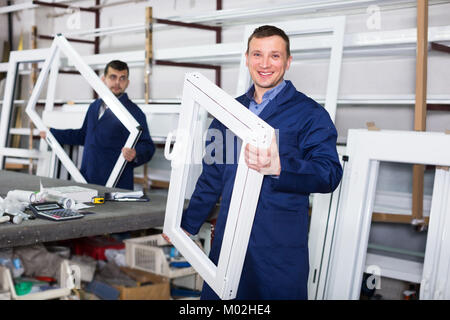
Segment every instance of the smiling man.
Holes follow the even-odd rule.
[[[248,48],[246,54],[246,64],[249,70],[252,79],[254,83],[253,92],[254,94],[252,98],[259,104],[262,102],[263,96],[267,91],[276,87],[281,84],[285,84],[283,79],[285,72],[289,69],[292,59],[289,47],[289,38],[282,34],[278,35],[273,35],[266,37],[256,37],[261,35],[257,34],[249,39]]]
[[[118,60],[113,60],[107,64],[101,79],[142,127],[142,133],[134,149],[123,147],[130,133],[103,101],[101,98],[96,100],[89,106],[81,129],[57,129],[51,128],[50,130],[60,144],[77,145],[83,145],[84,147],[81,167],[80,171],[88,183],[105,185],[121,152],[127,162],[116,187],[133,190],[134,186],[133,179],[133,169],[149,161],[155,152],[155,147],[149,133],[145,115],[138,106],[131,101],[125,92],[129,84],[129,69],[126,63]],[[46,134],[43,130],[39,135],[45,139]]]
[[[249,39],[246,54],[247,64],[253,83],[249,90],[237,100],[273,127],[278,135],[278,145],[275,136],[269,149],[263,150],[247,144],[245,148],[245,161],[249,167],[265,175],[261,189],[237,294],[237,299],[306,299],[309,268],[308,255],[308,214],[310,193],[330,193],[337,187],[342,177],[342,170],[336,149],[337,131],[326,110],[313,100],[297,90],[290,81],[284,79],[285,72],[289,69],[292,60],[289,47],[289,39],[282,29],[272,26],[261,26],[255,30]],[[196,234],[218,200],[222,197],[220,210],[215,228],[214,240],[211,247],[210,258],[217,265],[219,256],[238,163],[239,152],[234,152],[235,158],[233,164],[227,164],[221,159],[213,164],[203,161],[203,169],[187,209],[183,215],[181,226],[187,233]],[[218,297],[206,283],[202,291],[202,299],[217,299]],[[221,131],[224,138],[227,129],[215,119],[209,128]],[[223,157],[225,160],[227,150],[223,150]]]

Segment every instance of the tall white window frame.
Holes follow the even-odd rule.
[[[216,266],[205,254],[186,234],[180,227],[184,205],[184,195],[186,191],[187,179],[194,146],[194,141],[200,106],[204,108],[214,117],[232,131],[235,135],[243,140],[243,146],[248,142],[263,148],[269,148],[274,132],[273,128],[250,111],[225,92],[199,73],[187,73],[185,79],[183,91],[182,104],[177,133],[177,138],[170,158],[172,159],[172,168],[164,226],[164,231],[181,253],[190,263],[221,299],[231,299],[235,298],[241,274],[260,191],[263,179],[263,175],[254,170],[248,168],[244,160],[244,148],[241,148],[235,181],[222,244],[220,257]],[[170,136],[167,141],[170,145]]]
[[[337,217],[340,197],[342,186],[342,181],[333,193],[321,194],[315,194],[314,193],[308,239],[310,270],[308,281],[308,299],[313,300],[322,300],[324,297],[324,293],[326,281],[326,275],[329,269],[329,257],[332,246],[333,233],[335,229],[336,215]],[[338,157],[345,173],[346,167],[346,161],[343,160],[346,153],[346,146],[337,146]]]
[[[78,182],[86,183],[85,179],[53,135],[43,122],[41,118],[35,109],[36,104],[55,59],[59,60],[60,53],[64,53],[68,57],[75,67],[110,109],[119,120],[127,129],[130,133],[123,147],[134,148],[140,136],[142,129],[140,125],[122,104],[106,86],[100,79],[96,73],[86,64],[82,58],[62,35],[57,35],[54,39],[48,56],[45,60],[41,71],[26,108],[26,112],[37,128],[41,131],[46,131],[47,135],[45,140],[52,149],[74,179]],[[122,153],[120,154],[106,184],[107,187],[115,187],[127,162]],[[55,70],[50,80],[56,82],[55,79],[57,73]],[[49,98],[52,104],[54,97],[54,92],[52,92]],[[50,87],[55,91],[55,84]]]
[[[20,64],[27,63],[36,63],[44,61],[50,55],[50,49],[38,49],[34,50],[12,51],[10,54],[7,75],[5,83],[5,88],[0,120],[0,169],[3,168],[4,163],[7,156],[19,158],[27,158],[38,159],[37,175],[50,176],[52,169],[50,160],[51,158],[51,154],[45,150],[38,152],[35,150],[31,150],[7,147],[7,138],[9,133],[11,117],[11,113],[13,109],[17,79],[19,72]],[[49,84],[47,94],[55,90],[50,83]]]
[[[348,163],[343,177],[341,194],[331,252],[328,271],[325,288],[324,299],[359,299],[364,268],[379,166],[380,161],[423,164],[442,166],[450,166],[450,149],[443,146],[450,146],[450,136],[443,133],[427,132],[393,131],[388,130],[374,131],[359,129],[349,129],[347,149]],[[424,264],[423,282],[428,283],[428,292],[432,295],[448,295],[448,286],[443,288],[435,288],[440,281],[432,280],[433,274],[430,270],[440,270],[439,279],[448,283],[448,269],[450,261],[450,255],[441,248],[448,248],[450,241],[448,234],[450,219],[443,219],[448,210],[442,203],[448,197],[450,184],[448,179],[442,182],[442,174],[437,170],[436,175],[435,188],[433,192],[432,209],[430,215],[430,228],[428,232],[427,249]],[[442,247],[437,251],[433,250],[439,243]]]

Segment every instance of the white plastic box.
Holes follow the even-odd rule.
[[[124,240],[126,248],[126,262],[129,267],[157,274],[170,278],[175,278],[195,274],[196,272],[192,267],[178,268],[169,267],[169,262],[164,253],[164,250],[173,245],[168,242],[159,234],[150,236],[136,238]]]
[[[46,291],[31,293],[19,296],[16,293],[13,281],[10,270],[6,267],[0,266],[0,290],[9,290],[12,300],[44,300],[53,299],[64,298],[68,297],[71,293],[71,289],[75,288],[75,282],[72,271],[66,259],[61,264],[60,278],[59,280],[60,288],[46,290]]]

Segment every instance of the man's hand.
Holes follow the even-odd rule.
[[[254,146],[249,143],[246,145],[244,154],[246,163],[248,167],[257,171],[265,175],[279,175],[281,171],[280,159],[279,156],[278,147],[276,141],[276,137],[274,134],[270,147],[267,149],[258,148]]]
[[[122,153],[125,159],[129,162],[133,161],[136,156],[136,150],[134,149],[124,147],[123,149],[122,147]]]
[[[46,137],[46,131],[40,131],[39,134],[42,139],[45,139]]]

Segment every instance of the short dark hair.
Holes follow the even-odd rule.
[[[264,38],[274,36],[279,36],[284,40],[286,44],[286,48],[287,56],[288,58],[290,55],[290,43],[289,38],[283,30],[274,26],[270,25],[264,25],[255,29],[248,39],[247,49],[247,53],[248,55],[250,42],[253,38]]]
[[[127,70],[127,75],[129,75],[129,69],[127,63],[124,62],[119,60],[111,60],[106,66],[104,70],[104,75],[107,75],[109,68],[110,68],[121,71],[126,70]]]

